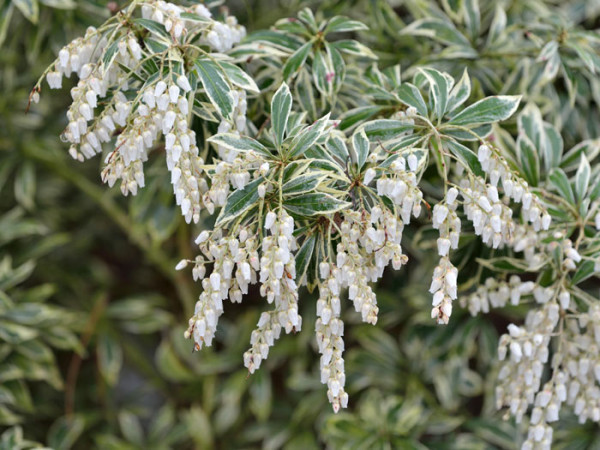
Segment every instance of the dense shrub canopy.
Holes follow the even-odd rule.
[[[600,320],[596,276],[600,272],[598,152],[598,7],[589,2],[393,2],[325,2],[318,5],[231,5],[134,1],[127,5],[65,2],[7,2],[1,13],[0,39],[6,51],[2,82],[7,126],[2,130],[0,184],[3,194],[0,333],[3,364],[0,420],[9,427],[2,437],[8,448],[35,446],[33,438],[56,448],[211,447],[372,447],[541,448],[592,445],[600,412]],[[99,153],[101,180],[117,190],[98,186],[93,157]],[[10,33],[20,25],[29,33],[23,42]],[[66,121],[55,113],[67,108]],[[48,87],[63,91],[49,96]]]

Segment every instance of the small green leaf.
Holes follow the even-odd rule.
[[[152,33],[160,37],[165,39],[169,44],[171,41],[171,37],[162,24],[153,20],[141,18],[136,18],[138,19],[134,19],[134,23],[141,26]]]
[[[573,191],[570,183],[566,175],[563,170],[559,168],[555,168],[550,172],[549,179],[552,184],[563,198],[567,200],[572,204],[575,204],[575,199]]]
[[[453,112],[456,108],[463,104],[469,97],[471,92],[471,85],[470,78],[468,74],[467,69],[465,69],[462,76],[460,80],[453,88],[450,93],[448,104],[448,111],[449,113]]]
[[[430,94],[433,100],[433,105],[436,113],[436,117],[441,120],[446,112],[450,87],[448,83],[448,79],[440,72],[434,69],[426,68],[421,70],[421,73],[425,76],[429,83],[430,87]]]
[[[401,34],[407,34],[415,36],[422,36],[431,38],[443,43],[446,44],[470,47],[468,39],[455,28],[451,21],[434,18],[427,18],[412,22],[409,26],[405,27],[401,32]]]
[[[583,153],[581,156],[580,164],[577,170],[575,177],[575,192],[578,202],[581,203],[585,196],[588,188],[591,174],[591,169],[588,160]]]
[[[97,345],[98,367],[107,384],[111,386],[115,385],[118,379],[123,360],[123,352],[119,341],[111,335],[106,333],[99,334]]]
[[[296,195],[302,193],[306,193],[315,190],[318,185],[327,177],[327,173],[321,172],[313,172],[294,177],[282,186],[282,192],[284,196]]]
[[[329,20],[323,32],[324,34],[338,32],[349,32],[354,31],[367,30],[368,28],[366,25],[359,21],[350,19],[344,16],[335,16]]]
[[[404,121],[389,119],[379,119],[364,123],[359,129],[363,130],[368,138],[372,141],[386,141],[399,138],[403,136],[403,134],[413,129],[413,124]]]
[[[276,144],[279,148],[283,142],[287,126],[288,119],[292,108],[292,96],[286,83],[282,83],[282,84],[274,95],[271,102],[271,120]]]
[[[329,113],[305,129],[292,139],[288,155],[291,158],[300,156],[318,141],[325,132],[328,125],[329,117]]]
[[[272,157],[270,151],[259,142],[251,138],[231,133],[220,133],[209,138],[208,141],[216,145],[230,149],[243,152],[253,151],[267,157]]]
[[[39,16],[39,6],[37,0],[12,0],[12,2],[27,19],[34,24],[37,24]]]
[[[539,181],[540,167],[538,153],[532,141],[524,134],[519,136],[517,143],[517,151],[520,163],[520,171],[531,186],[537,186]]]
[[[410,83],[403,83],[397,91],[399,99],[406,105],[414,107],[421,116],[427,117],[427,106],[423,98],[419,89],[415,86]]]
[[[331,46],[342,52],[355,56],[363,57],[371,59],[379,59],[369,48],[355,40],[340,40],[331,43]]]
[[[584,140],[569,150],[563,157],[560,163],[560,167],[566,171],[571,171],[578,167],[582,155],[585,155],[588,161],[593,161],[600,152],[600,139],[594,139],[592,140]]]
[[[71,448],[84,431],[85,425],[84,419],[80,415],[76,415],[69,417],[61,417],[54,422],[50,428],[48,434],[48,444],[51,448],[60,449],[67,449]]]
[[[483,99],[469,106],[452,117],[449,124],[460,125],[466,125],[492,123],[504,120],[511,116],[516,110],[520,102],[521,96],[491,96]]]
[[[231,92],[231,88],[226,81],[224,72],[212,61],[201,59],[195,61],[196,70],[206,93],[211,102],[219,112],[224,119],[229,119],[233,110],[233,98]]]
[[[179,18],[194,22],[205,23],[209,24],[213,21],[197,14],[189,12],[181,12]]]
[[[260,91],[254,80],[245,72],[239,67],[234,64],[227,62],[221,62],[219,63],[225,72],[227,77],[231,83],[245,90],[252,92],[259,93]]]
[[[352,137],[352,144],[353,152],[351,154],[353,161],[357,166],[359,170],[363,167],[366,161],[370,151],[370,143],[364,130],[364,128],[355,132]]]
[[[300,216],[310,216],[331,214],[349,207],[352,205],[349,202],[343,201],[325,193],[310,193],[287,199],[284,203],[284,207],[291,213]]]
[[[571,285],[575,286],[585,280],[592,276],[595,272],[595,262],[590,260],[584,260],[579,266],[573,276],[571,280]]]
[[[317,238],[317,234],[311,234],[307,236],[302,245],[296,254],[295,261],[296,259],[296,281],[299,286],[306,280],[306,276],[314,250]]]
[[[304,64],[313,46],[313,42],[309,41],[303,45],[297,50],[289,57],[284,65],[283,70],[283,76],[284,80],[289,80],[289,78],[297,73],[302,65]]]
[[[216,222],[216,226],[220,226],[230,221],[244,213],[257,203],[259,199],[258,187],[264,180],[262,177],[249,183],[243,189],[239,189],[230,194],[228,198],[225,206],[222,210]]]
[[[484,173],[482,169],[476,154],[471,150],[463,145],[453,140],[449,139],[444,139],[443,144],[457,157],[466,164],[473,173],[478,176],[484,176]]]
[[[349,153],[344,140],[337,136],[332,136],[326,143],[326,147],[329,153],[335,157],[344,167],[347,162],[349,155]]]
[[[339,117],[340,121],[337,128],[343,131],[351,128],[357,124],[361,122],[370,118],[381,111],[383,108],[382,106],[374,105],[368,105],[366,106],[362,106],[349,110],[345,112]]]

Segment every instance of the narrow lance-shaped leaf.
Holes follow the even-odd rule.
[[[591,169],[588,161],[584,154],[582,154],[579,167],[578,168],[575,177],[575,191],[577,198],[578,202],[581,202],[586,195],[589,184],[591,172]]]
[[[397,93],[400,100],[407,105],[414,107],[421,116],[427,117],[427,107],[419,89],[415,86],[410,83],[403,83],[398,90]]]
[[[554,168],[551,172],[549,176],[550,181],[562,197],[568,201],[572,204],[575,204],[575,199],[573,191],[570,183],[566,175],[563,170],[559,168]]]
[[[289,153],[289,157],[297,157],[301,155],[319,140],[319,139],[324,133],[329,121],[329,113],[317,121],[297,135],[291,142]]]
[[[234,64],[227,62],[220,62],[221,67],[223,68],[227,77],[231,83],[241,88],[252,92],[259,93],[260,91],[254,80],[245,72],[239,67]]]
[[[283,76],[284,80],[288,80],[291,76],[296,74],[300,68],[305,62],[314,42],[310,41],[303,45],[292,54],[287,60],[283,68]]]
[[[326,193],[311,193],[292,198],[285,200],[284,206],[290,213],[302,216],[309,216],[331,214],[349,207],[351,204],[348,202],[340,200]]]
[[[470,78],[468,74],[467,69],[465,69],[462,76],[460,80],[453,88],[450,93],[448,104],[448,112],[452,112],[466,101],[470,95],[471,91],[471,85]]]
[[[28,20],[34,24],[37,24],[39,15],[39,9],[38,0],[11,0],[13,5],[15,5],[20,11]]]
[[[314,251],[315,245],[317,238],[317,234],[312,234],[307,237],[298,251],[295,258],[296,262],[296,276],[297,282],[300,286],[305,280],[307,271]]]
[[[215,226],[219,226],[232,220],[244,213],[257,203],[259,199],[258,186],[263,182],[264,178],[262,177],[249,183],[242,189],[237,190],[229,195],[226,204],[218,218]]]
[[[471,150],[465,146],[451,139],[444,139],[443,144],[448,149],[465,164],[475,175],[480,176],[484,176],[484,173],[482,169],[479,161],[476,154]]]
[[[517,147],[520,163],[520,170],[530,185],[537,186],[539,180],[540,166],[538,152],[532,141],[524,134],[522,134],[517,141]]]
[[[282,84],[273,97],[271,104],[271,119],[275,141],[278,147],[282,144],[286,130],[288,120],[292,106],[292,96],[286,83],[282,83]]]
[[[430,92],[433,98],[433,105],[436,113],[436,117],[441,120],[445,113],[447,108],[449,90],[448,81],[442,73],[434,69],[425,68],[427,69],[422,69],[422,71],[429,83],[430,87]]]
[[[213,62],[208,60],[198,59],[195,63],[198,75],[200,79],[205,91],[211,102],[218,110],[222,117],[229,119],[233,110],[233,99],[230,87],[226,81],[223,71]]]
[[[209,138],[208,141],[217,145],[230,149],[243,152],[248,151],[254,151],[264,156],[272,157],[270,151],[259,142],[254,139],[245,136],[241,136],[231,133],[220,133]]]
[[[366,161],[369,154],[370,147],[370,143],[366,135],[365,131],[362,129],[354,133],[352,140],[352,145],[354,152],[352,155],[353,161],[357,166],[359,170],[362,168]]]
[[[335,16],[330,19],[326,26],[324,30],[324,34],[335,32],[346,32],[363,30],[367,30],[368,28],[365,24],[359,21],[350,19],[344,16]]]
[[[454,26],[450,21],[434,18],[427,18],[425,19],[418,20],[403,29],[401,33],[416,36],[422,36],[431,38],[446,44],[470,47],[470,43]]]
[[[483,99],[469,106],[457,114],[450,120],[449,124],[458,125],[466,125],[492,123],[504,120],[511,116],[516,110],[520,102],[521,96],[492,96]]]

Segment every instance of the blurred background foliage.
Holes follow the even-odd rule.
[[[181,256],[191,256],[191,241],[198,231],[185,224],[172,202],[169,182],[159,170],[148,170],[147,187],[135,198],[123,199],[117,189],[108,190],[99,182],[99,159],[80,164],[70,159],[58,137],[64,126],[69,86],[56,95],[43,92],[42,101],[25,114],[31,86],[64,44],[109,16],[115,2],[63,0],[3,0],[0,4],[0,408],[0,449],[51,447],[56,449],[279,448],[372,448],[509,449],[517,447],[519,429],[494,409],[495,359],[498,337],[510,321],[523,318],[523,309],[511,309],[475,319],[457,308],[448,327],[436,327],[429,318],[428,276],[436,262],[423,235],[407,236],[405,249],[413,261],[400,272],[387,275],[377,289],[381,315],[377,326],[363,325],[353,313],[347,313],[346,360],[351,405],[348,412],[333,415],[320,384],[313,329],[307,325],[298,336],[283,336],[260,371],[249,378],[240,358],[260,312],[257,292],[222,318],[215,346],[194,354],[183,336],[184,326],[200,289],[184,274],[173,271]],[[343,13],[366,22],[372,29],[359,38],[379,54],[381,67],[401,63],[408,76],[418,64],[433,64],[458,77],[467,66],[479,94],[522,93],[539,103],[547,119],[563,131],[566,147],[580,139],[599,136],[600,83],[594,74],[600,69],[596,31],[600,15],[599,0],[480,2],[480,23],[464,19],[472,0],[343,0],[307,1],[237,0],[226,4],[250,31],[267,27],[309,5],[327,16]],[[596,426],[578,426],[565,417],[556,432],[555,448],[599,448],[600,436]],[[406,25],[426,17],[449,18],[455,25],[441,34],[425,37]],[[507,13],[504,19],[514,41],[498,42],[488,37],[503,19],[498,7]],[[314,299],[306,294],[300,308],[307,324],[314,323]],[[539,60],[540,50],[555,39],[561,48],[548,48],[549,58]],[[577,101],[577,112],[567,107]],[[546,67],[549,59],[559,68]]]

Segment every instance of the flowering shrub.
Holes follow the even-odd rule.
[[[568,132],[582,141],[566,152],[559,128],[578,99],[576,84],[591,79],[597,68],[597,36],[588,32],[532,27],[530,50],[538,53],[535,65],[527,58],[511,79],[498,79],[476,54],[502,50],[514,32],[501,5],[482,18],[477,2],[466,2],[462,12],[419,19],[402,29],[402,35],[424,37],[440,42],[439,59],[477,59],[470,69],[456,63],[447,68],[417,63],[401,71],[399,65],[380,67],[376,53],[353,37],[368,28],[362,23],[343,16],[323,18],[304,8],[296,18],[282,19],[270,29],[247,34],[232,15],[218,21],[204,5],[182,5],[152,0],[134,2],[62,49],[44,75],[50,88],[62,88],[63,76],[77,75],[63,140],[70,144],[69,154],[80,162],[103,152],[102,180],[111,186],[118,183],[123,194],[136,195],[145,185],[145,164],[164,157],[176,203],[187,223],[204,223],[195,241],[199,255],[179,261],[176,270],[192,265],[192,276],[203,288],[185,335],[197,350],[212,344],[226,300],[238,303],[255,283],[271,308],[261,314],[242,360],[250,373],[257,370],[282,332],[299,332],[303,325],[298,306],[304,291],[317,291],[315,332],[319,351],[321,380],[335,412],[349,405],[345,388],[343,303],[346,297],[364,322],[375,324],[379,314],[373,287],[390,264],[397,271],[410,260],[402,247],[405,230],[414,229],[433,242],[439,258],[429,289],[432,301],[431,319],[442,325],[450,322],[455,299],[474,315],[509,305],[527,304],[528,312],[524,325],[510,324],[498,345],[500,365],[495,406],[530,426],[523,448],[550,447],[553,431],[549,424],[559,419],[562,404],[568,405],[581,420],[600,421],[600,311],[591,278],[600,272],[600,249],[598,245],[600,190],[592,164],[600,149],[599,141],[586,138],[597,128]],[[558,99],[566,117],[557,116],[518,82],[518,77]],[[560,75],[567,86],[567,99],[553,84]],[[459,270],[476,257],[478,266],[474,272]],[[41,79],[30,95],[36,103],[43,86]],[[476,255],[471,252],[475,241],[486,247]],[[596,111],[596,105],[584,104],[580,110]],[[465,34],[453,24],[459,17]]]

